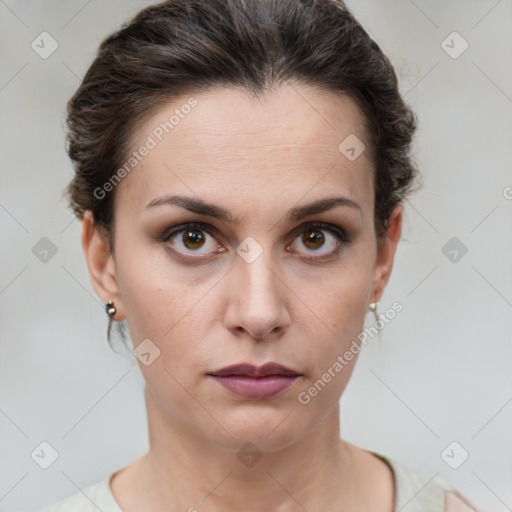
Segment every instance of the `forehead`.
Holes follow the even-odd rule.
[[[213,88],[177,98],[165,104],[135,129],[130,145],[131,150],[139,153],[137,163],[118,186],[116,202],[124,209],[128,204],[132,211],[142,211],[150,201],[165,193],[184,193],[204,198],[218,198],[229,208],[236,197],[241,205],[255,200],[267,205],[285,202],[296,203],[303,197],[313,200],[331,193],[333,189],[358,201],[364,208],[373,206],[373,172],[369,146],[366,137],[364,117],[355,103],[347,96],[297,85],[283,85],[260,97],[254,97],[241,90],[232,88]],[[354,146],[354,141],[367,147],[355,160],[347,157],[346,144]]]

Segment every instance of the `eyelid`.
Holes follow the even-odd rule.
[[[299,234],[310,228],[319,228],[331,232],[338,240],[338,244],[335,250],[327,255],[308,257],[304,257],[304,259],[313,261],[314,260],[319,261],[339,254],[343,250],[343,246],[350,246],[353,238],[342,228],[334,224],[321,221],[307,221],[294,228],[288,236],[294,241]],[[214,238],[218,236],[216,228],[212,225],[196,221],[192,221],[173,226],[154,238],[159,242],[166,242],[175,235],[189,229],[196,229],[204,231]],[[181,259],[198,260],[207,258],[213,254],[208,254],[186,255]],[[180,250],[170,249],[175,253],[180,255],[184,254]],[[216,253],[224,252],[224,249]]]
[[[313,228],[317,227],[325,230],[339,235],[342,241],[347,243],[350,241],[350,237],[344,229],[333,224],[321,221],[309,221],[297,226],[292,233],[294,235],[302,232],[309,228]]]
[[[195,221],[197,222],[187,222],[179,224],[165,230],[162,234],[155,237],[155,241],[166,245],[166,250],[172,253],[173,257],[183,262],[192,264],[196,263],[200,263],[212,257],[212,255],[225,252],[225,247],[214,253],[192,255],[170,247],[165,243],[178,234],[188,230],[196,229],[207,233],[214,238],[216,238],[215,232],[215,228],[207,224]]]
[[[159,235],[155,236],[155,240],[159,242],[164,242],[168,241],[171,237],[187,229],[196,229],[204,231],[213,236],[216,230],[210,225],[200,222],[185,222],[171,227],[166,229]]]
[[[159,241],[165,241],[175,234],[183,231],[188,228],[195,228],[203,230],[212,236],[216,236],[218,230],[212,225],[197,221],[192,221],[180,224],[167,229],[160,235],[155,238]],[[294,236],[300,233],[310,227],[318,227],[337,233],[348,242],[350,238],[345,230],[333,224],[320,221],[307,221],[294,228],[289,236]]]
[[[335,258],[339,257],[344,250],[352,244],[353,240],[353,236],[344,229],[334,224],[321,221],[309,221],[302,224],[296,228],[293,233],[294,241],[297,235],[309,229],[313,229],[318,228],[329,232],[334,235],[337,240],[337,244],[335,249],[326,254],[309,256],[302,254],[301,259],[313,263],[319,263],[331,261]]]

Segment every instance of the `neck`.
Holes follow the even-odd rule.
[[[332,508],[333,499],[345,504],[353,503],[355,486],[351,446],[339,438],[339,404],[335,406],[317,428],[299,441],[276,451],[261,453],[259,460],[248,457],[241,461],[237,455],[238,450],[215,444],[171,418],[161,410],[146,387],[150,450],[144,457],[143,466],[144,479],[154,491],[151,499],[160,510],[184,510],[191,511],[205,509],[214,512],[238,511],[255,512],[263,510],[273,510],[281,512]]]

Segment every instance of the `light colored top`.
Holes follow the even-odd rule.
[[[379,454],[372,452],[390,465],[394,475],[395,497],[394,512],[445,512],[445,491],[455,489],[443,479],[438,476],[432,476],[422,472],[412,470],[394,460]],[[101,481],[73,494],[62,500],[46,507],[38,512],[99,512],[123,512],[112,493],[110,483],[113,476],[121,469],[111,473]]]

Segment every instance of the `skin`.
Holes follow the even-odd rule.
[[[282,512],[329,509],[392,511],[394,502],[393,476],[388,466],[374,455],[339,438],[339,399],[353,372],[356,356],[305,406],[297,400],[298,393],[311,387],[351,345],[363,329],[369,303],[379,301],[390,276],[402,225],[402,205],[393,210],[386,236],[378,246],[373,223],[374,199],[373,164],[360,110],[348,97],[288,83],[257,100],[236,89],[212,89],[192,95],[199,103],[115,188],[115,254],[110,254],[88,211],[83,220],[82,243],[92,284],[103,303],[112,299],[117,310],[115,320],[126,318],[135,347],[148,338],[161,352],[149,366],[138,363],[144,378],[151,450],[115,475],[110,484],[115,498],[125,512],[145,509],[164,510],[252,511],[271,510]],[[277,397],[250,401],[225,389],[205,373],[242,361],[258,365],[272,360],[302,373],[293,386]],[[199,198],[223,207],[239,220],[234,224],[192,213],[173,204],[146,209],[146,204],[167,193]],[[290,209],[332,195],[346,196],[359,204],[360,209],[342,206],[292,222],[284,218]],[[156,240],[168,228],[189,222],[204,222],[211,232],[199,231],[205,237],[203,245],[184,245],[182,233],[167,241]],[[132,148],[140,148],[151,131],[188,100],[188,95],[167,104],[135,131]],[[355,161],[348,160],[337,147],[349,134],[356,134],[368,147]],[[352,241],[337,255],[332,253],[338,239],[328,229],[307,227],[308,222],[326,222],[347,231]],[[250,264],[235,252],[247,236],[256,240],[263,252]],[[253,467],[246,467],[237,457],[238,450],[247,442],[253,443],[263,456]],[[308,244],[300,235],[319,231],[325,235],[324,244]],[[190,258],[189,263],[173,257],[171,247]]]

